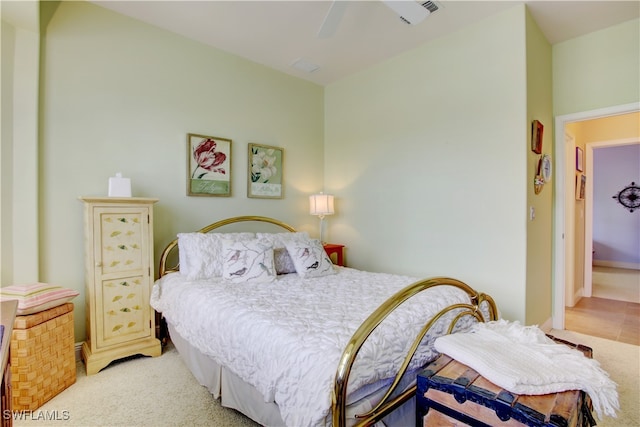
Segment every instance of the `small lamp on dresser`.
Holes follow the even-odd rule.
[[[323,235],[323,221],[325,216],[334,214],[334,196],[326,194],[319,192],[321,193],[309,196],[310,208],[310,214],[313,215],[318,216],[320,220],[319,233],[320,241],[324,244]]]

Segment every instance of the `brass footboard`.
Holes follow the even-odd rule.
[[[494,300],[488,295],[477,292],[465,283],[455,279],[444,277],[437,277],[416,282],[404,288],[391,297],[367,318],[354,334],[347,345],[343,353],[336,373],[332,398],[332,414],[334,427],[346,427],[346,414],[347,386],[350,373],[358,353],[367,339],[386,317],[404,302],[423,291],[437,286],[446,285],[453,286],[463,290],[469,295],[471,302],[467,304],[456,304],[446,307],[426,323],[414,341],[399,370],[380,402],[372,410],[355,416],[360,419],[357,426],[367,426],[373,424],[393,411],[415,395],[416,387],[415,385],[392,399],[389,398],[396,390],[423,338],[434,324],[444,315],[454,310],[460,311],[454,318],[449,326],[447,333],[451,333],[457,322],[465,316],[471,316],[480,322],[497,320],[497,310]],[[486,305],[485,314],[481,308],[482,304]]]

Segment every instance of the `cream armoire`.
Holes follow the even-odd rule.
[[[80,197],[84,204],[85,260],[85,293],[87,338],[81,347],[87,375],[95,374],[115,360],[138,354],[157,357],[161,354],[161,343],[155,336],[155,316],[149,303],[151,289],[154,280],[153,271],[153,205],[158,199],[126,197]]]

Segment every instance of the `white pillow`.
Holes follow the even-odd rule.
[[[224,241],[223,245],[222,254],[224,260],[222,274],[223,278],[234,283],[256,283],[271,282],[276,278],[276,274],[274,262],[274,252],[270,242],[261,240],[252,240],[248,241]]]
[[[302,240],[309,240],[309,236],[307,232],[284,232],[282,233],[256,233],[257,238],[269,241],[274,249],[274,259],[276,271],[277,274],[287,274],[296,272],[295,266],[285,246],[285,241]]]
[[[184,276],[189,280],[195,280],[204,279],[222,276],[222,267],[223,263],[222,252],[222,243],[223,239],[239,241],[247,241],[255,238],[255,233],[248,232],[232,233],[203,233],[196,232],[192,233],[178,233],[179,262],[180,272]]]
[[[311,277],[319,277],[335,273],[336,272],[330,259],[326,253],[320,241],[315,239],[311,240],[294,240],[285,242],[286,248],[294,263],[298,275],[304,278]]]

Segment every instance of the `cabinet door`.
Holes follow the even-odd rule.
[[[151,336],[149,297],[151,283],[150,268],[152,257],[150,242],[149,208],[144,206],[128,208],[110,208],[96,207],[94,214],[95,245],[94,249],[96,270],[95,268],[97,347],[99,348]]]

